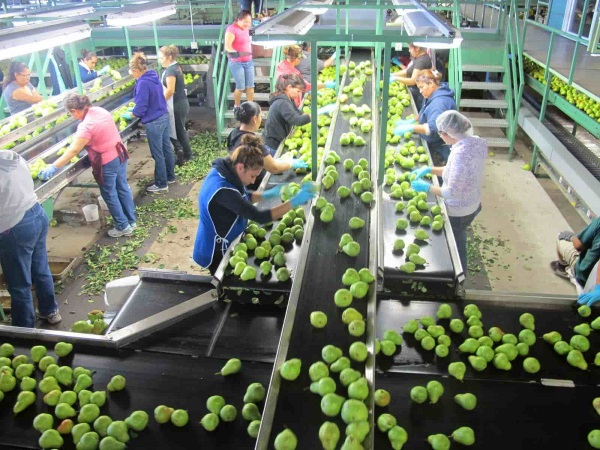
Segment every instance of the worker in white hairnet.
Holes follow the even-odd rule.
[[[466,116],[453,110],[441,113],[435,122],[440,136],[446,144],[451,146],[450,153],[446,165],[442,167],[422,167],[413,171],[417,178],[410,184],[418,192],[430,192],[443,198],[446,206],[464,273],[467,274],[467,228],[481,210],[481,194],[483,182],[485,158],[488,151],[488,146],[485,140],[473,134],[473,126]],[[443,183],[441,187],[435,186],[421,179],[426,174],[430,174],[442,177]]]

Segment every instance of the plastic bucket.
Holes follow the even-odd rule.
[[[104,211],[108,211],[108,207],[105,201],[102,196],[98,196],[97,198],[100,209],[100,210]]]
[[[90,205],[86,205],[82,208],[86,222],[93,222],[99,220],[99,210],[98,205],[94,204],[88,204]]]

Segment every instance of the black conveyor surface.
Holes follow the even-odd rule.
[[[84,353],[82,349],[75,348],[73,357],[59,363],[85,367],[94,371],[92,390],[104,390],[111,377],[119,373],[126,378],[127,385],[124,391],[109,394],[107,402],[101,409],[101,414],[109,415],[114,420],[122,420],[135,410],[145,410],[150,416],[148,428],[129,441],[127,448],[131,450],[142,449],[245,449],[252,450],[256,441],[249,437],[246,430],[249,423],[242,418],[243,397],[248,385],[257,381],[267,386],[273,365],[262,363],[244,363],[241,373],[228,377],[215,375],[225,363],[223,359],[200,358],[172,355],[159,355],[146,352],[121,351],[117,354]],[[42,402],[42,396],[37,393],[36,405],[15,416],[11,410],[18,393],[18,388],[6,395],[0,410],[0,448],[37,448],[37,441],[40,435],[31,425],[36,414],[53,411]],[[212,395],[221,395],[238,409],[238,416],[233,423],[221,423],[213,433],[205,431],[198,422],[208,412],[205,405],[206,399]],[[184,428],[176,428],[172,424],[158,425],[153,418],[153,409],[160,404],[187,410],[190,417],[190,423]],[[12,341],[17,349],[17,354],[28,354],[32,341],[21,343]],[[65,437],[64,449],[74,449],[70,435]],[[41,372],[36,371],[36,378],[41,379]],[[262,411],[263,404],[258,405]]]
[[[592,399],[598,395],[597,388],[591,386],[579,387],[575,389],[514,382],[509,383],[478,379],[471,379],[461,383],[457,379],[418,374],[399,374],[390,373],[376,377],[376,388],[390,391],[392,402],[385,408],[375,407],[376,418],[383,413],[389,413],[395,416],[399,424],[407,431],[408,440],[403,448],[419,450],[432,449],[426,440],[429,435],[441,433],[448,436],[459,427],[468,426],[475,431],[475,443],[468,447],[453,442],[450,448],[467,448],[491,450],[566,449],[588,449],[587,434],[593,429],[598,428],[598,415],[591,406]],[[410,390],[415,386],[424,386],[433,379],[443,383],[444,393],[437,404],[427,402],[418,405],[410,400]],[[454,402],[454,396],[459,393],[473,393],[477,398],[477,407],[469,412]],[[375,450],[391,448],[387,435],[375,429]]]
[[[308,391],[309,382],[308,367],[313,363],[321,360],[321,350],[325,345],[332,344],[342,349],[344,356],[348,357],[348,349],[354,341],[365,341],[365,337],[352,337],[341,320],[342,308],[336,307],[333,299],[336,291],[342,287],[341,278],[346,268],[353,267],[358,270],[369,265],[368,253],[369,208],[355,194],[341,201],[336,192],[340,185],[349,186],[357,179],[339,163],[336,167],[339,174],[338,179],[330,189],[321,191],[321,195],[337,207],[332,223],[323,223],[316,217],[307,255],[306,266],[298,299],[296,315],[286,359],[297,358],[302,359],[302,370],[298,379],[292,382],[281,380],[269,446],[271,449],[275,438],[285,427],[291,428],[299,438],[299,449],[321,449],[317,431],[324,420],[336,421],[343,431],[341,417],[326,418],[320,410],[321,397]],[[351,158],[356,162],[361,158],[370,159],[370,135],[357,132],[367,140],[367,145],[360,147],[349,146],[343,147],[338,144],[340,135],[350,130],[347,118],[338,115],[331,147],[342,159]],[[361,247],[360,253],[355,259],[336,251],[341,234],[350,230],[347,222],[353,215],[365,219],[365,228],[351,233]],[[328,322],[324,329],[315,329],[310,324],[310,313],[318,310],[327,314]],[[371,80],[369,76],[364,86],[364,94],[362,98],[350,97],[349,102],[371,105]],[[353,50],[351,59],[357,63],[371,58],[369,52]],[[358,310],[366,320],[367,308],[365,299],[359,300],[355,299],[351,306]],[[352,367],[364,374],[364,363],[352,362]],[[346,389],[338,383],[337,393],[346,396]],[[337,374],[332,374],[333,379],[338,380]]]
[[[194,297],[208,292],[215,288],[211,283],[212,277],[205,277],[204,283],[200,283],[196,281],[187,281],[167,280],[147,278],[141,278],[139,283],[135,290],[135,294],[128,299],[111,322],[108,332],[114,331],[127,326],[172,307],[184,302]]]
[[[576,309],[568,305],[534,304],[520,304],[483,301],[474,303],[481,310],[485,336],[489,328],[497,325],[506,333],[518,334],[523,329],[519,322],[519,316],[525,312],[530,312],[535,318],[535,333],[538,339],[530,349],[529,355],[539,360],[542,369],[536,374],[528,374],[522,367],[523,357],[518,356],[512,363],[512,369],[508,371],[498,370],[490,364],[484,371],[478,372],[472,369],[468,361],[468,354],[463,354],[458,351],[458,347],[468,336],[468,326],[458,335],[449,329],[449,319],[435,321],[446,329],[446,333],[452,340],[449,355],[445,358],[438,358],[433,351],[424,350],[414,336],[408,333],[403,333],[404,341],[400,352],[392,357],[377,355],[377,366],[381,370],[407,373],[411,372],[445,376],[450,362],[463,361],[468,368],[464,379],[481,379],[501,381],[538,382],[542,379],[572,380],[576,385],[597,385],[600,373],[600,368],[593,365],[595,353],[600,346],[600,336],[593,332],[589,337],[590,350],[584,354],[589,366],[586,372],[569,365],[565,358],[555,353],[552,346],[543,340],[543,334],[553,331],[558,331],[567,343],[575,333],[571,330],[575,325],[589,321],[579,316]],[[385,330],[390,329],[400,330],[408,320],[429,316],[435,318],[440,302],[407,300],[402,301],[386,300],[378,300],[376,325],[377,337],[381,338]],[[452,318],[459,318],[464,321],[463,304],[450,303],[453,310]]]

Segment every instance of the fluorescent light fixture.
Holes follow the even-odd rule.
[[[30,54],[34,52],[68,44],[77,41],[85,39],[90,37],[91,31],[90,26],[86,23],[82,21],[73,22],[60,20],[48,22],[41,24],[31,25],[25,28],[22,27],[9,29],[0,30],[0,60],[13,58],[17,56]]]
[[[121,12],[108,14],[106,18],[106,22],[108,26],[119,27],[126,27],[138,25],[162,19],[176,13],[176,8],[174,4],[162,3],[143,3],[145,4],[134,5],[123,7]]]
[[[254,45],[262,46],[263,48],[268,49],[269,49],[286,46],[293,45],[298,43],[298,41],[292,40],[264,40],[266,41],[253,42]]]
[[[256,36],[274,34],[283,35],[281,34],[304,35],[311,29],[314,24],[315,19],[315,15],[310,12],[291,8],[270,18],[251,30],[250,34]]]
[[[94,13],[95,11],[94,7],[90,6],[80,6],[82,7],[69,8],[55,9],[46,11],[36,12],[27,15],[27,16],[40,17],[47,17],[64,18]]]
[[[433,49],[447,49],[458,48],[461,46],[463,39],[462,37],[456,37],[450,42],[433,42],[421,41],[417,42],[417,41],[413,42],[413,45],[419,47]]]
[[[424,11],[415,11],[404,14],[403,19],[404,26],[408,35],[411,36],[441,36],[442,34]]]
[[[323,15],[330,9],[327,7],[333,3],[333,0],[306,0],[305,2],[297,6],[297,9],[310,12],[316,15]]]

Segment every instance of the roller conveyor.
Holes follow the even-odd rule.
[[[344,272],[348,267],[360,268],[369,267],[369,243],[370,209],[354,195],[340,201],[336,191],[340,185],[349,186],[356,179],[351,171],[345,171],[340,162],[336,166],[340,176],[330,189],[321,191],[321,195],[337,207],[332,223],[324,223],[315,217],[308,247],[306,251],[306,267],[311,268],[310,273],[305,272],[297,293],[297,303],[289,303],[286,324],[289,320],[290,309],[295,308],[295,314],[291,334],[287,334],[285,324],[282,334],[279,353],[284,342],[288,343],[285,359],[298,358],[302,360],[302,371],[299,378],[292,382],[284,380],[277,374],[273,376],[266,408],[272,416],[272,425],[269,436],[264,436],[262,428],[257,448],[273,448],[273,438],[287,426],[300,438],[299,448],[319,448],[318,429],[323,421],[332,420],[342,426],[341,417],[326,419],[320,410],[320,396],[308,392],[309,385],[308,368],[312,363],[321,360],[321,349],[329,344],[339,347],[347,358],[349,346],[356,341],[365,341],[365,337],[352,337],[341,320],[342,308],[336,307],[333,298],[336,290],[342,287],[341,279]],[[356,161],[362,157],[370,161],[370,135],[364,134],[367,145],[360,147],[342,147],[338,145],[340,135],[348,130],[348,121],[338,115],[335,125],[331,146],[342,159],[351,158]],[[349,230],[348,221],[352,216],[359,216],[366,221],[364,228],[351,233],[361,247],[360,254],[355,259],[336,251],[341,234]],[[323,311],[328,317],[327,327],[315,330],[310,324],[310,314],[314,311]],[[354,101],[371,105],[371,81],[369,77],[364,86],[364,96]],[[367,298],[359,300],[355,299],[351,305],[367,318]],[[355,51],[352,59],[356,62],[369,59],[369,54]],[[366,364],[353,361],[352,367],[364,373]],[[345,389],[339,385],[337,392],[343,395]],[[370,290],[370,296],[374,288],[372,283]]]

